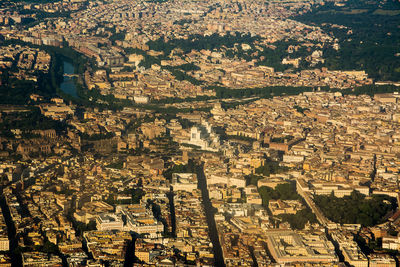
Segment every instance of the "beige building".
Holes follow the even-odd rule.
[[[9,241],[8,237],[0,237],[0,251],[8,251],[9,249]]]

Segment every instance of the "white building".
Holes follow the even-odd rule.
[[[178,191],[179,190],[191,192],[196,189],[197,189],[197,175],[193,173],[174,173],[172,176],[172,184],[171,182],[174,191]]]
[[[126,216],[126,222],[125,231],[133,231],[139,234],[147,235],[148,238],[156,238],[161,237],[161,235],[164,230],[164,226],[161,222],[157,221],[154,217],[150,216],[139,216],[135,217],[131,212],[124,210],[122,210],[123,217],[124,216]]]
[[[349,265],[357,267],[368,267],[369,262],[368,259],[362,251],[354,240],[352,235],[353,234],[342,231],[338,231],[331,234],[333,239],[337,242],[345,260]]]
[[[207,175],[207,185],[219,184],[223,184],[228,186],[229,187],[235,186],[238,188],[245,188],[246,184],[246,181],[243,176],[234,176],[231,174],[225,174],[223,175]]]
[[[123,231],[124,229],[124,224],[121,216],[114,214],[102,214],[96,217],[96,228],[101,231],[116,230]]]
[[[153,217],[153,213],[148,209],[139,205],[133,209],[121,207],[117,208],[117,213],[102,214],[96,217],[96,224],[97,230],[104,231],[116,230],[121,231],[132,231],[141,234],[145,235],[149,238],[159,238],[164,230],[164,225]],[[133,211],[136,209],[137,212]]]
[[[211,127],[207,122],[203,122],[201,126],[195,126],[191,128],[190,136],[190,140],[186,143],[188,144],[196,146],[203,150],[211,151],[215,152],[219,150],[220,141],[218,135],[213,132]]]
[[[305,157],[300,155],[283,155],[283,162],[290,163],[299,163],[304,161]]]
[[[387,237],[382,237],[382,248],[386,249],[395,250],[399,250],[400,246],[400,238],[397,236],[385,236]]]
[[[142,104],[147,104],[149,102],[149,98],[150,97],[146,96],[135,95],[134,98],[135,103]]]

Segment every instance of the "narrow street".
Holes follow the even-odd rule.
[[[213,249],[215,262],[215,266],[225,266],[222,251],[214,218],[215,211],[213,207],[209,198],[209,194],[207,188],[207,183],[206,178],[204,172],[204,165],[203,163],[197,167],[198,188],[201,190],[203,203],[206,215],[207,222],[209,230],[209,234],[211,241],[213,245]]]
[[[0,190],[1,194],[0,200],[0,204],[1,210],[5,220],[7,226],[8,236],[10,242],[9,246],[10,244],[9,250],[12,263],[12,266],[22,266],[21,255],[19,251],[17,251],[18,246],[18,242],[16,236],[16,229],[13,221],[11,217],[10,211],[5,198],[3,195],[3,189],[1,186]]]

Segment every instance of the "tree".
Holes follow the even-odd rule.
[[[320,208],[327,218],[335,222],[341,223],[360,224],[364,226],[372,226],[381,222],[385,215],[394,210],[397,206],[395,199],[385,195],[372,195],[372,197],[367,199],[365,196],[357,191],[353,191],[350,196],[345,196],[342,198],[335,197],[334,194],[328,195],[314,195],[314,201]]]
[[[266,176],[270,176],[270,174],[274,174],[284,172],[288,170],[288,168],[287,167],[283,167],[278,164],[280,163],[269,158],[268,158],[264,161],[263,165],[257,168],[256,167],[255,173],[258,174],[262,174]]]
[[[59,249],[58,246],[48,240],[46,240],[43,245],[43,249],[42,247],[43,252],[53,254],[57,254],[59,253]]]

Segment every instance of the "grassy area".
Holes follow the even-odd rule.
[[[393,16],[395,16],[400,15],[400,10],[390,10],[378,9],[374,11],[373,14],[376,15]]]
[[[395,210],[397,206],[396,199],[385,195],[373,195],[368,198],[357,191],[353,191],[350,196],[345,196],[341,198],[336,197],[332,194],[328,196],[326,195],[314,195],[314,201],[320,208],[327,218],[334,222],[345,224],[360,224],[364,226],[372,226],[383,222],[383,219],[387,213]]]

